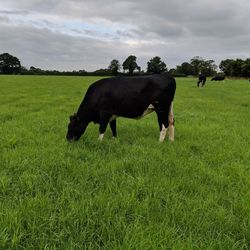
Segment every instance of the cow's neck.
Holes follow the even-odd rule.
[[[87,107],[84,106],[86,105],[81,105],[78,110],[77,113],[77,115],[80,119],[81,120],[85,122],[85,123],[89,123],[91,120],[91,113]]]

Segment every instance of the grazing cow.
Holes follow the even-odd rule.
[[[159,74],[144,76],[136,76],[130,77],[126,76],[109,78],[102,79],[94,83],[89,87],[85,96],[78,109],[77,113],[71,116],[66,137],[68,141],[78,140],[85,131],[90,122],[99,123],[99,139],[102,140],[108,123],[109,123],[114,137],[116,137],[116,117],[135,118],[140,118],[154,111],[156,112],[160,129],[160,136],[159,141],[163,143],[168,127],[169,133],[169,140],[174,142],[174,126],[173,101],[175,93],[176,85],[175,79],[167,73]]]
[[[200,75],[199,73],[198,83],[197,81],[197,86],[198,88],[201,82],[201,84],[202,88],[204,86],[206,81],[206,77],[205,74],[201,73]]]
[[[213,81],[221,81],[225,80],[225,76],[215,76],[210,80]]]

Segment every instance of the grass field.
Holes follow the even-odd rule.
[[[91,124],[82,138],[76,143],[67,143],[65,139],[69,115],[76,111],[88,86],[99,78],[91,77],[12,76],[0,76],[0,249],[171,249],[250,249],[250,83],[246,80],[227,80],[222,83],[208,82],[203,89],[196,87],[196,78],[177,78],[177,89],[174,106],[175,120],[175,141],[173,145],[167,141],[162,144],[158,143],[159,132],[156,116],[152,114],[140,120],[118,119],[118,139],[112,139],[110,128],[106,132],[103,142],[98,141],[98,125]]]

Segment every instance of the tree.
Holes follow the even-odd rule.
[[[184,62],[180,65],[177,65],[175,73],[180,74],[190,75],[194,75],[194,71],[193,67],[190,63],[186,62]]]
[[[194,75],[198,75],[200,73],[201,69],[202,63],[204,60],[202,57],[196,56],[190,60],[190,63],[193,69]]]
[[[137,69],[139,69],[139,67],[136,62],[136,58],[137,60],[136,56],[132,55],[130,55],[123,63],[122,65],[125,72],[125,70],[128,70],[129,71],[129,75],[132,75],[134,70]]]
[[[159,73],[163,72],[167,70],[166,65],[162,60],[161,62],[161,58],[158,56],[153,57],[148,63],[147,61],[147,72],[150,73],[156,74]]]
[[[186,62],[184,62],[180,65],[177,65],[175,72],[175,74],[193,75],[197,75],[202,72],[204,74],[207,76],[211,76],[215,74],[216,72],[217,67],[214,62],[213,60],[206,60],[201,57],[196,56],[190,60],[190,63]]]
[[[241,70],[242,74],[242,76],[246,77],[250,77],[250,58],[248,58],[243,62]]]
[[[244,61],[241,59],[237,59],[233,61],[232,64],[232,76],[241,76],[242,74],[241,69],[242,71],[242,66]]]
[[[217,65],[214,62],[214,60],[204,60],[201,66],[201,67],[200,71],[207,76],[211,76],[215,74],[216,74]]]
[[[103,68],[96,70],[93,72],[91,72],[95,75],[105,76],[106,75],[110,75],[113,73],[108,69],[101,69]]]
[[[191,67],[192,65],[194,75],[198,75],[201,71],[204,74],[208,76],[214,75],[216,72],[217,67],[214,62],[213,60],[206,60],[201,57],[197,56],[195,57],[190,60]]]
[[[227,76],[232,76],[232,72],[233,62],[235,60],[231,59],[225,59],[227,60],[222,60],[220,63],[219,67],[223,73]]]
[[[222,60],[219,66],[222,71],[228,76],[236,76],[236,77],[240,76],[249,77],[250,75],[250,58],[245,59],[247,60],[237,59],[230,59]]]
[[[7,74],[19,73],[21,70],[21,64],[18,58],[11,55],[7,53],[2,53],[4,54],[0,54],[0,73]]]
[[[120,70],[121,66],[118,60],[114,59],[110,62],[110,64],[108,68],[112,73],[112,74],[117,75],[118,71]]]

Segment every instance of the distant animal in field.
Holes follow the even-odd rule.
[[[92,122],[99,124],[99,140],[102,140],[108,124],[109,124],[112,131],[113,136],[117,137],[116,126],[116,120],[118,117],[133,118],[138,119],[154,111],[157,115],[160,132],[159,142],[163,142],[165,138],[168,129],[170,141],[174,141],[174,124],[173,103],[176,87],[175,79],[167,73],[162,74],[158,74],[145,76],[125,76],[101,79],[94,83],[89,87],[83,100],[78,109],[77,113],[71,116],[66,137],[68,141],[77,141],[84,133],[89,123]]]
[[[215,76],[210,80],[213,81],[221,81],[225,80],[225,76]]]
[[[206,81],[206,77],[205,74],[201,73],[202,74],[199,74],[197,85],[198,88],[201,83],[202,88],[204,86]]]

